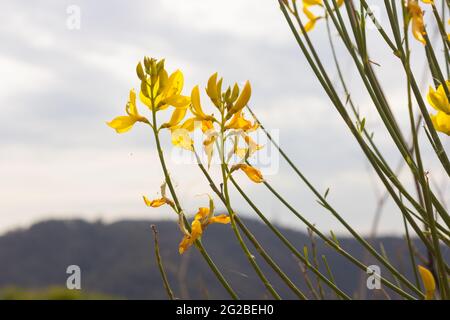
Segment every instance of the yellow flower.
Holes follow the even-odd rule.
[[[441,83],[435,91],[430,85],[429,90],[429,91],[427,95],[427,99],[431,106],[438,111],[441,111],[449,115],[450,115],[450,103],[447,96],[443,86]],[[449,91],[450,91],[450,81],[448,80],[447,79],[446,84]]]
[[[433,299],[436,286],[434,278],[432,274],[428,269],[424,267],[419,265],[418,268],[425,290],[426,300],[430,300]]]
[[[123,133],[129,131],[133,126],[136,122],[140,122],[149,123],[147,119],[139,114],[136,105],[136,94],[134,90],[131,90],[129,96],[129,100],[126,106],[126,110],[127,116],[120,116],[115,118],[111,121],[106,124],[114,129],[115,129],[117,133]]]
[[[201,207],[195,216],[193,221],[191,225],[191,232],[184,231],[186,233],[183,238],[179,245],[179,253],[182,254],[198,239],[201,237],[207,226],[214,223],[225,224],[230,223],[230,217],[227,215],[222,215],[214,216],[212,209],[213,208]],[[184,228],[181,229],[184,230]]]
[[[435,90],[430,86],[427,96],[427,99],[429,103],[434,109],[438,111],[436,115],[430,115],[433,125],[436,130],[444,133],[450,136],[450,103],[447,96],[442,84],[438,86],[437,90]],[[446,80],[446,87],[450,90],[450,81]]]
[[[189,97],[181,95],[184,83],[184,78],[183,73],[178,69],[169,76],[164,68],[164,60],[156,61],[156,59],[150,59],[146,58],[143,63],[146,64],[146,73],[145,75],[141,64],[138,65],[138,75],[141,80],[141,84],[140,99],[146,106],[152,110],[154,107],[157,111],[166,109],[169,106],[173,106],[176,108],[187,108],[190,102]]]
[[[309,7],[305,6],[303,8],[304,15],[305,14],[308,19],[308,21],[304,26],[306,32],[308,32],[313,29],[317,21],[318,20],[322,18],[319,16],[314,15],[308,8]]]
[[[260,183],[264,181],[263,177],[260,171],[252,166],[245,164],[236,164],[238,165],[234,165],[231,169],[231,171],[234,171],[239,169],[243,171],[252,181],[256,183]]]
[[[169,205],[173,207],[174,206],[173,202],[169,199],[165,197],[163,197],[158,199],[150,200],[145,196],[143,196],[144,203],[149,207],[153,207],[154,208],[159,207],[165,204]]]
[[[317,21],[322,18],[321,16],[317,16],[308,8],[314,6],[318,6],[323,7],[323,1],[321,0],[303,0],[303,12],[308,19],[307,23],[304,26],[306,32],[308,32],[314,28]],[[337,0],[337,4],[339,8],[344,2],[344,0]]]
[[[422,0],[423,3],[430,4],[434,4],[434,0]]]
[[[426,41],[424,37],[425,31],[423,16],[423,12],[418,3],[417,0],[409,0],[407,6],[407,8],[412,20],[412,31],[413,35],[416,39],[417,40],[426,45]]]

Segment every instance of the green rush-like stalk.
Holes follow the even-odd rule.
[[[166,165],[164,155],[162,149],[157,125],[156,114],[156,108],[152,107],[152,127],[157,148],[159,158],[167,186],[174,201],[176,210],[178,215],[183,215],[183,221],[186,227],[190,232],[190,226],[185,217],[181,206],[176,193]],[[200,240],[196,240],[195,245],[201,254],[216,277],[225,289],[233,299],[238,299],[237,295],[231,287],[211,258],[204,247]],[[151,100],[154,107],[155,105],[153,94],[153,84],[151,87]]]
[[[225,201],[225,205],[227,210],[230,217],[231,223],[232,228],[241,247],[243,251],[256,273],[263,283],[266,288],[269,292],[275,299],[280,300],[281,298],[270,282],[264,274],[257,263],[254,257],[243,240],[237,226],[235,213],[231,207],[230,196],[229,198],[228,188],[227,165],[225,161],[225,120],[224,110],[222,108],[221,113],[221,124],[220,146],[219,150],[221,162],[222,181],[223,191],[223,196]]]
[[[153,231],[154,239],[155,254],[158,267],[163,281],[164,287],[168,296],[170,300],[174,300],[174,295],[172,290],[169,284],[168,278],[164,269],[159,249],[158,232],[155,225],[151,225],[152,231]]]
[[[394,184],[398,181],[388,172],[384,172],[384,166],[379,164],[379,160],[365,143],[359,132],[355,127],[347,112],[341,102],[324,68],[321,63],[298,15],[296,17],[309,48],[314,59],[311,56],[283,6],[281,6],[282,11],[298,43],[319,81],[322,85],[325,91],[332,101],[337,110],[342,117],[355,138],[391,196],[403,214],[407,216],[409,222],[412,226],[414,230],[431,251],[432,249],[426,238],[422,233],[421,229],[417,226],[399,199],[396,193],[388,182],[388,177]],[[325,0],[324,2],[335,25],[338,26],[339,24],[332,13],[333,12]],[[341,26],[344,31],[343,37],[349,38],[344,26]],[[359,65],[353,51],[348,49],[354,58],[356,64]],[[394,141],[400,149],[403,149],[399,143],[399,141],[394,139]],[[365,78],[362,70],[358,68],[364,80]],[[370,85],[366,82],[366,86],[370,93]],[[338,10],[337,15],[342,22],[342,20]],[[407,157],[409,164],[412,162],[410,157]],[[374,97],[374,102],[383,100],[377,100],[378,98]],[[345,221],[340,220],[347,228]],[[396,136],[393,132],[391,137],[395,138]],[[336,2],[333,0],[336,8],[337,8]]]
[[[389,38],[381,25],[380,25],[374,14],[370,14],[369,16],[373,23],[378,26],[377,29],[382,37],[393,51],[400,59],[405,72],[411,76],[411,85],[414,95],[424,119],[428,132],[435,148],[436,154],[447,174],[450,176],[450,162],[445,151],[438,135],[433,125],[426,106],[412,71],[409,66],[407,66],[405,58],[405,53],[400,45],[398,48]],[[366,0],[360,0],[366,11],[371,12]],[[388,15],[390,20],[393,20],[392,15],[388,9]]]
[[[244,233],[249,240],[251,241],[255,248],[273,270],[294,293],[299,299],[303,300],[307,299],[305,295],[301,291],[284,272],[276,263],[265,250],[257,240],[241,219],[236,215],[236,221],[239,227]],[[204,166],[201,162],[200,158],[194,148],[193,152],[194,152],[196,158],[197,164],[202,172],[206,178],[213,192],[216,193],[221,200],[224,205],[226,205],[226,201],[223,194],[221,192],[217,187],[208,172]]]
[[[387,169],[386,163],[380,160],[359,138],[350,119],[336,94],[332,85],[312,45],[298,16],[294,14],[301,28],[310,52],[307,50],[282,3],[280,2],[281,9],[298,43],[319,81],[354,135],[369,160],[403,215],[408,221],[424,243],[435,254],[437,248],[433,248],[413,219],[383,174],[386,174],[392,183],[402,191],[396,180],[391,177],[392,171]],[[364,69],[358,67],[362,78],[390,134],[415,176],[419,179],[424,173],[421,164],[416,168],[398,126],[393,118],[392,114],[380,87],[374,75],[367,58],[363,56]],[[329,14],[354,60],[356,65],[360,66],[359,60],[354,53],[354,49],[339,11],[335,0],[333,0],[337,19],[326,1],[324,1]],[[365,52],[364,36],[359,30],[350,1],[345,3],[355,37],[361,54]],[[404,52],[401,46],[396,47],[381,28],[381,33],[396,54],[401,58],[404,67],[407,72],[411,68],[406,64]],[[421,97],[419,98],[417,83],[411,73],[411,83],[416,99],[422,101],[421,111],[426,110]],[[419,290],[395,270],[392,274],[398,277],[412,290],[420,296]],[[438,152],[438,156],[446,171],[448,162],[444,150],[443,154]],[[394,35],[398,44],[400,37],[398,25],[392,22]],[[433,127],[429,132],[438,149],[442,149],[439,138],[433,136]],[[358,240],[359,236],[352,231],[343,219],[338,219]],[[423,218],[429,210],[419,206],[419,211]],[[334,209],[319,197],[324,206],[333,213]],[[428,115],[425,111],[424,119],[428,127],[430,123],[427,120]],[[397,16],[388,10],[391,21]],[[440,210],[438,204],[437,209],[444,212],[443,217],[449,217],[444,210]],[[434,196],[430,196],[431,201],[437,202]],[[381,257],[381,262],[391,264]],[[379,254],[374,251],[376,257],[380,258]],[[370,251],[364,244],[364,238],[362,244]],[[421,180],[422,190],[424,185]]]

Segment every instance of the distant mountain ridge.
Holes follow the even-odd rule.
[[[227,294],[196,250],[192,248],[187,254],[180,256],[177,249],[181,236],[177,223],[166,221],[123,221],[107,224],[99,222],[91,223],[80,220],[50,220],[35,224],[28,229],[20,229],[0,236],[0,288],[12,285],[27,288],[40,288],[54,285],[65,286],[67,276],[66,267],[74,264],[80,266],[82,277],[82,290],[97,292],[130,299],[167,299],[155,260],[153,238],[150,225],[155,223],[159,232],[161,254],[172,287],[177,297],[196,299],[215,299],[228,298]],[[206,248],[227,279],[241,298],[254,299],[270,298],[235,241],[234,234],[229,226],[210,225],[203,239]],[[299,263],[265,225],[252,220],[246,220],[247,225],[267,251],[282,268],[305,293],[309,294]],[[321,269],[326,274],[321,258],[322,253],[326,256],[338,285],[350,295],[358,293],[362,272],[319,240],[317,244]],[[406,270],[407,275],[411,278],[411,269],[404,240],[393,237],[384,237],[376,240],[383,243],[390,261],[401,270]],[[281,296],[289,299],[295,297],[281,280],[272,271],[249,243],[250,247],[258,262]],[[280,228],[284,235],[303,253],[303,245],[311,246],[308,236],[301,232]],[[360,258],[363,254],[361,247],[353,239],[339,238],[341,246],[353,255]],[[367,292],[369,298],[383,298],[382,293],[378,290]],[[315,283],[315,277],[310,271],[307,276]],[[326,291],[327,298],[335,298],[331,292]],[[371,259],[366,262],[371,265],[375,260]],[[382,275],[389,275],[383,269]]]

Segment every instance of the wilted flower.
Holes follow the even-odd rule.
[[[243,171],[253,182],[258,183],[264,182],[263,176],[262,175],[260,171],[254,167],[247,164],[236,164],[238,165],[234,165],[231,169],[232,172],[239,169]]]
[[[412,32],[415,39],[426,45],[426,41],[424,37],[425,31],[423,16],[423,12],[419,5],[417,0],[408,0],[407,8],[412,20]]]
[[[182,220],[180,224],[181,229],[185,235],[179,245],[179,253],[182,254],[198,239],[202,236],[208,225],[215,223],[226,224],[230,223],[230,217],[227,215],[222,215],[214,216],[214,208],[210,204],[210,207],[200,207],[197,212],[191,225],[191,231],[189,232],[184,228]],[[209,202],[212,203],[212,200]]]

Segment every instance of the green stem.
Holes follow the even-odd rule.
[[[152,110],[152,118],[153,122],[152,126],[157,148],[159,158],[160,162],[164,175],[166,184],[169,188],[172,197],[174,201],[177,212],[178,215],[183,215],[183,221],[187,229],[190,230],[190,225],[188,224],[179,201],[176,193],[166,165],[159,137],[159,133],[157,128],[156,111],[155,106]],[[208,265],[224,288],[228,292],[232,299],[238,299],[237,295],[228,283],[207,252],[200,240],[196,240],[195,245]],[[153,87],[151,89],[152,95],[151,100],[154,106]]]
[[[162,260],[160,254],[159,248],[159,244],[157,230],[155,225],[152,225],[151,227],[153,231],[154,239],[155,255],[159,270],[160,271],[164,286],[165,289],[167,294],[168,295],[170,300],[174,300],[174,297],[173,292],[169,284],[167,276],[163,266]]]
[[[256,262],[255,257],[251,253],[247,246],[243,240],[237,227],[235,213],[231,207],[230,203],[230,199],[228,191],[227,165],[225,161],[225,139],[226,139],[224,134],[225,130],[225,119],[224,112],[222,109],[221,114],[221,126],[220,147],[221,169],[222,173],[223,193],[226,208],[230,217],[231,223],[232,228],[241,247],[243,251],[256,273],[259,277],[263,283],[266,288],[270,293],[276,300],[280,300],[281,298],[277,292],[273,287],[260,268]]]

